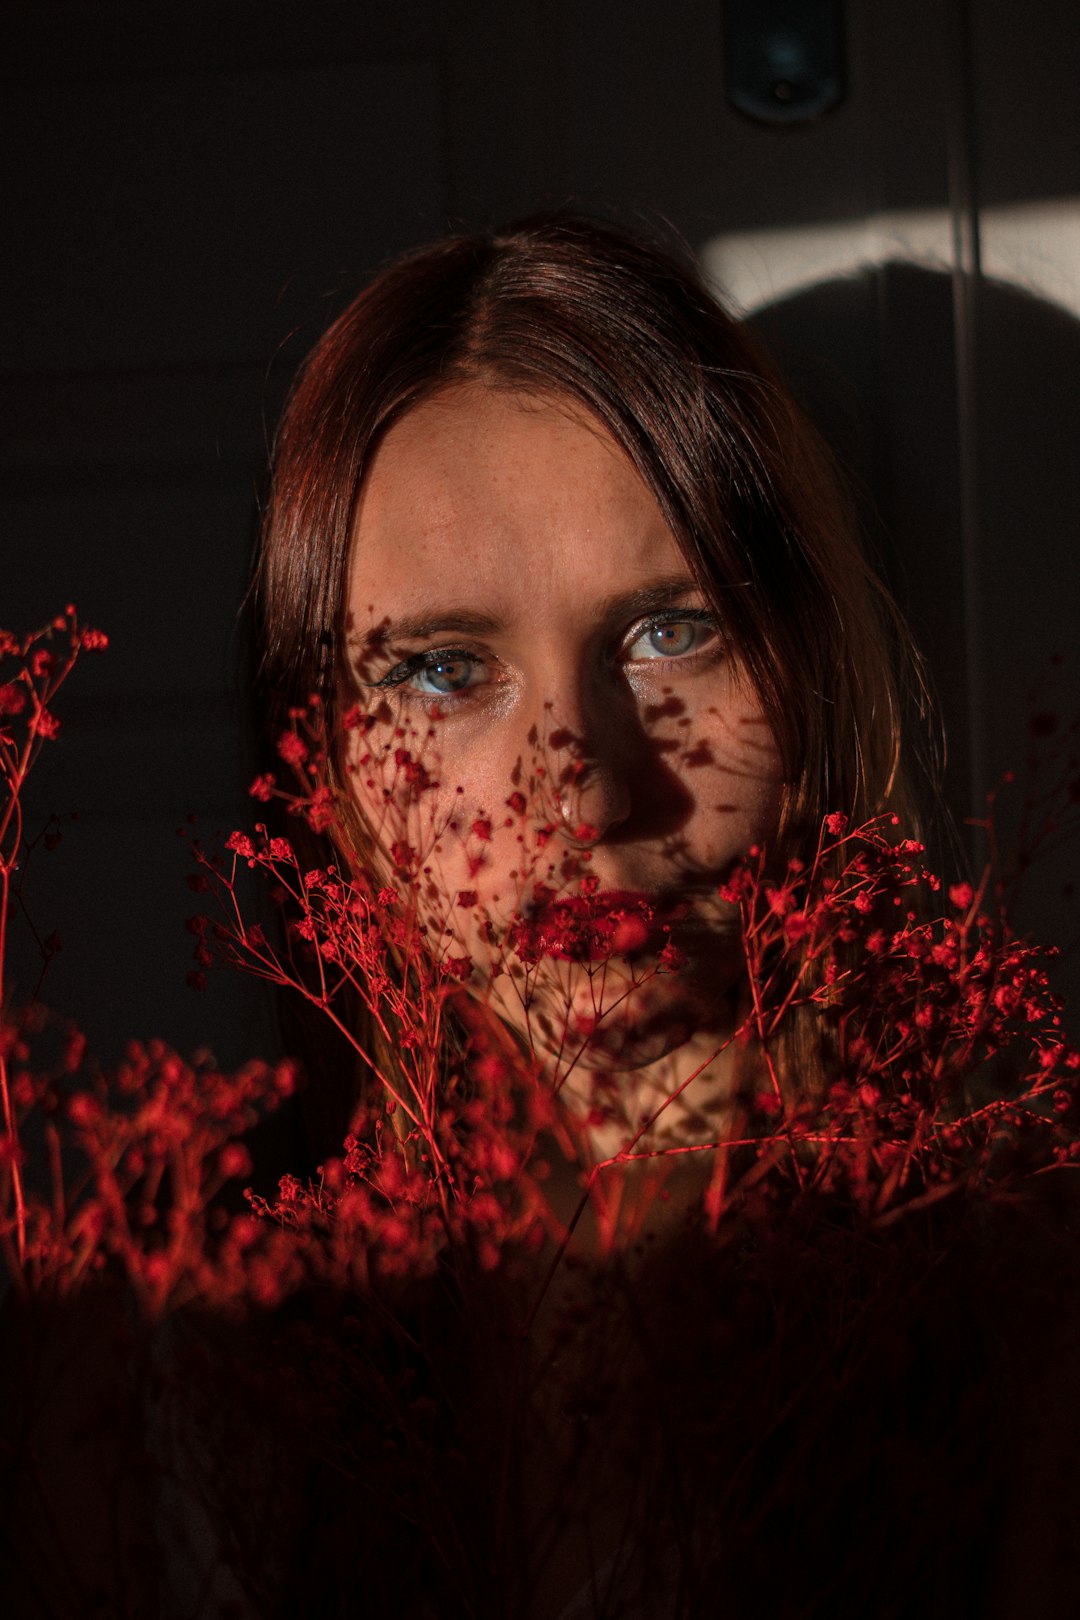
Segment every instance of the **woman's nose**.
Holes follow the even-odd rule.
[[[550,680],[537,682],[537,692],[546,694],[540,712],[527,734],[537,783],[541,788],[539,810],[544,820],[569,846],[586,848],[598,843],[630,818],[634,807],[633,766],[640,763],[640,744],[634,733],[634,716],[627,708],[627,694],[613,686],[608,670],[578,666],[569,670],[562,660],[547,672]]]

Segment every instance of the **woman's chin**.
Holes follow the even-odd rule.
[[[530,1021],[535,1043],[565,1066],[573,1062],[575,1067],[616,1072],[642,1069],[665,1058],[691,1040],[703,1027],[703,1005],[683,988],[668,980],[632,987],[608,998],[594,996],[591,987],[575,996],[554,1015],[538,1009]]]
[[[664,1028],[633,1026],[620,1028],[614,1024],[581,1036],[570,1035],[569,1048],[579,1067],[612,1073],[633,1072],[645,1069],[670,1055],[688,1042],[697,1031],[691,1024],[668,1023]]]

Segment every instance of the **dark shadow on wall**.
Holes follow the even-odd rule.
[[[973,419],[969,419],[972,475],[965,490],[960,441],[952,282],[946,274],[895,263],[811,288],[758,312],[752,322],[832,446],[850,479],[869,544],[924,650],[947,740],[945,801],[958,824],[983,813],[982,796],[1011,769],[1019,780],[998,801],[1002,848],[1010,852],[1034,829],[1024,826],[1024,802],[1035,768],[1042,784],[1060,769],[1064,777],[1058,809],[1080,791],[1077,727],[1080,723],[1080,567],[1077,562],[1080,501],[1080,323],[1061,308],[999,281],[978,284],[974,315]],[[1068,949],[1080,935],[1080,914],[1074,889],[1080,854],[1074,797],[1072,837],[1051,833],[1046,856],[1024,873],[1016,914],[1019,925]],[[1063,989],[1080,994],[1080,965],[1075,951],[1062,972]],[[963,552],[965,518],[975,539],[975,584],[966,573]],[[971,837],[972,859],[982,861],[980,838]]]

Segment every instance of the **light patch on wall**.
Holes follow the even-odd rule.
[[[899,261],[951,273],[956,261],[953,215],[945,208],[876,213],[855,220],[718,235],[705,244],[701,257],[707,274],[725,300],[746,314],[817,285],[889,262]],[[1080,198],[1068,197],[985,207],[978,216],[981,265],[984,275],[1017,286],[1080,318]]]

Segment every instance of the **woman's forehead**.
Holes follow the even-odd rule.
[[[690,572],[652,494],[622,449],[597,420],[565,399],[463,385],[424,402],[393,426],[379,445],[364,480],[354,522],[350,574],[350,604],[356,613],[365,595],[374,599],[392,596],[403,612],[413,613],[434,589],[457,596],[464,584],[509,607],[531,591],[546,589],[555,577],[573,591],[604,595],[679,575],[691,582]]]

